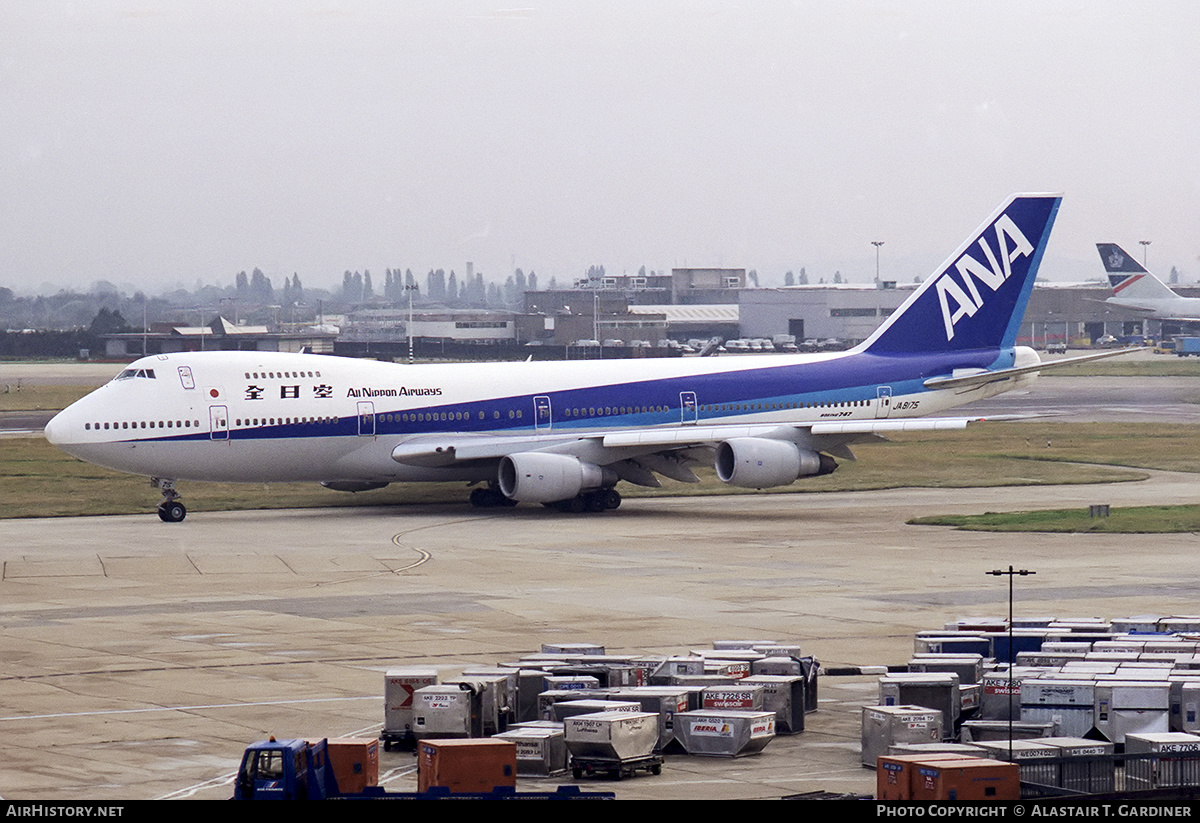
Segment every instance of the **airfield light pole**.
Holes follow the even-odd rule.
[[[415,282],[404,285],[408,295],[409,308],[407,333],[408,339],[408,360],[410,366],[414,363],[413,321],[413,297],[414,293],[419,287]]]
[[[876,275],[875,280],[878,285],[880,278],[880,248],[884,243],[886,241],[871,241],[871,244],[875,247],[876,253]]]
[[[1145,268],[1147,265],[1147,255],[1148,247],[1152,241],[1150,240],[1140,240],[1139,242],[1143,249],[1143,267]]]
[[[1013,668],[1015,661],[1015,657],[1013,649],[1013,577],[1018,576],[1029,576],[1037,573],[1023,569],[1017,571],[1010,565],[1006,571],[997,569],[985,573],[991,576],[1007,576],[1009,580],[1009,588],[1008,599],[1009,603],[1008,622],[1008,634],[1009,638],[1008,651],[1009,661],[1008,676],[1008,726],[1009,762],[1013,762],[1012,746],[1013,742]]]

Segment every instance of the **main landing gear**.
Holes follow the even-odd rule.
[[[542,504],[548,508],[565,513],[601,512],[618,508],[622,500],[620,493],[610,487],[582,493],[576,497]],[[510,499],[495,486],[474,488],[470,495],[470,503],[477,508],[512,507],[517,506],[517,501]]]
[[[588,512],[596,513],[618,508],[622,499],[620,493],[611,487],[585,492],[573,498],[542,504],[559,512],[578,514]]]
[[[470,503],[477,508],[508,507],[515,507],[518,502],[509,498],[501,492],[497,486],[474,488],[470,495]]]
[[[158,516],[165,522],[172,523],[178,523],[185,519],[187,512],[186,508],[179,500],[180,495],[175,488],[174,481],[169,479],[151,478],[151,485],[162,490],[163,498],[157,509]]]

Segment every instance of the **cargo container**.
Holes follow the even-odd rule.
[[[509,740],[516,745],[517,776],[546,777],[565,773],[568,767],[568,754],[565,741],[565,733],[560,723],[556,728],[524,727],[511,729],[496,736],[495,739]]]
[[[879,756],[877,763],[876,799],[883,801],[911,801],[913,797],[913,784],[918,766],[943,761],[972,760],[978,758],[978,754],[971,754],[940,752],[928,752],[924,753],[900,754]]]
[[[917,765],[912,788],[912,798],[913,802],[930,801],[1014,801],[1020,799],[1020,778],[1017,764],[985,759],[972,759],[956,761],[936,761]]]
[[[416,740],[414,730],[414,704],[415,693],[418,689],[438,684],[438,672],[436,668],[418,667],[407,667],[386,670],[384,685],[384,725],[381,735],[386,752],[396,743],[411,751],[415,748]]]
[[[705,710],[701,709],[676,715],[676,732],[685,750],[690,755],[737,757],[756,754],[762,751],[775,736],[775,716],[773,712],[729,710]]]
[[[425,792],[434,787],[445,788],[457,793],[491,792],[500,787],[515,787],[517,774],[516,745],[513,741],[494,738],[478,739],[423,740],[418,747],[418,791]]]
[[[1128,758],[1126,764],[1126,788],[1130,790],[1141,790],[1200,785],[1200,737],[1181,732],[1155,733],[1130,733],[1125,736],[1125,753],[1130,754],[1155,753],[1163,756],[1152,758]]]
[[[902,743],[935,743],[943,741],[943,715],[940,711],[920,706],[907,705],[903,706],[864,706],[862,710],[861,761],[864,766],[875,769],[878,757],[887,753],[891,746]]]
[[[654,750],[658,742],[658,716],[647,712],[602,712],[568,717],[564,723],[565,740],[570,757],[570,768],[575,779],[601,772],[618,780],[644,770],[656,775],[662,772],[663,757]]]

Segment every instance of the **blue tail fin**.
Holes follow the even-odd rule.
[[[1061,199],[1059,194],[1020,194],[1009,199],[863,344],[864,350],[878,354],[932,353],[1013,347]]]

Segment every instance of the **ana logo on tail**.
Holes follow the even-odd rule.
[[[987,266],[966,252],[953,264],[963,282],[961,286],[947,269],[935,283],[948,342],[954,338],[954,326],[964,317],[972,317],[983,305],[987,295],[980,292],[976,279],[995,293],[1011,275],[1011,264],[1019,258],[1031,255],[1035,251],[1033,246],[1008,215],[1004,214],[994,223],[996,251],[989,245],[985,236],[980,237],[977,244],[987,261]],[[955,307],[951,309],[950,300],[954,301]]]

